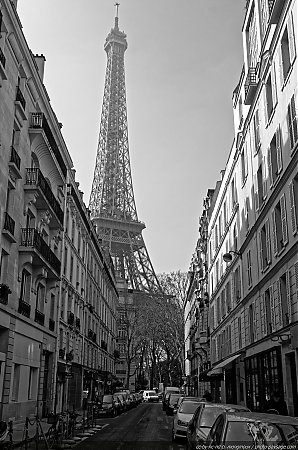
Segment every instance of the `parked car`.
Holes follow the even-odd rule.
[[[121,404],[121,412],[123,412],[127,410],[127,405],[125,397],[120,393],[117,393],[117,397],[118,397]]]
[[[145,390],[143,393],[143,400],[146,402],[158,402],[159,400],[158,396],[156,392],[157,391],[151,390]]]
[[[197,409],[189,423],[187,429],[187,445],[190,450],[194,450],[206,444],[208,435],[212,426],[219,415],[224,411],[249,412],[249,409],[241,405],[225,404],[218,404],[214,403],[202,402]]]
[[[113,395],[104,395],[103,398],[101,405],[101,406],[98,411],[99,414],[110,415],[108,416],[115,417],[117,413],[116,408],[115,401],[113,397]]]
[[[187,432],[187,428],[188,424],[198,407],[201,403],[197,400],[184,400],[180,405],[176,413],[174,413],[173,423],[172,430],[172,440],[175,441],[179,437],[186,438]]]
[[[192,400],[197,401],[204,401],[199,397],[194,397],[182,395],[181,396],[178,401],[176,407],[173,412],[176,413],[179,408],[180,404],[184,401]]]
[[[171,415],[173,415],[173,412],[177,405],[179,398],[180,400],[181,394],[171,393],[168,398],[166,405],[166,414],[170,416]]]
[[[290,448],[297,448],[298,440],[298,418],[292,417],[265,413],[245,412],[233,413],[228,411],[220,414],[211,428],[207,441],[208,448],[225,448],[225,445],[237,444],[238,446],[248,448],[260,448],[264,449],[273,448],[279,449]]]
[[[165,387],[162,398],[163,404],[163,410],[165,410],[165,403],[167,400],[170,394],[171,393],[175,393],[179,394],[180,392],[180,388],[178,387],[168,386],[166,387]]]
[[[121,392],[117,392],[118,397],[120,394],[123,399],[125,406],[125,410],[126,410],[130,409],[130,405],[131,403],[129,397],[129,390],[128,392],[124,391],[119,391]]]

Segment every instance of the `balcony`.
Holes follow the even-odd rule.
[[[20,299],[19,304],[18,312],[28,318],[30,318],[31,309],[31,305],[28,303]]]
[[[33,191],[37,192],[39,194],[36,201],[36,205],[37,209],[46,210],[50,207],[52,212],[54,213],[54,217],[53,226],[58,227],[63,226],[63,212],[58,201],[56,199],[53,193],[51,188],[44,177],[40,169],[36,168],[26,168],[26,179],[24,189],[26,192]]]
[[[22,177],[20,170],[21,164],[21,159],[14,147],[12,145],[11,150],[11,151],[9,163],[9,167],[12,172],[13,176],[17,179],[21,179]]]
[[[250,67],[248,71],[248,72],[245,83],[245,99],[244,103],[247,105],[251,105],[253,101],[254,97],[256,93],[258,83],[257,80],[257,75],[256,68],[252,67]]]
[[[55,330],[55,321],[53,319],[49,318],[49,330],[54,332]]]
[[[5,71],[6,59],[3,52],[1,48],[0,49],[0,75],[2,79],[2,80],[6,80],[7,78],[6,72]]]
[[[21,90],[19,86],[17,86],[16,93],[15,104],[16,108],[16,112],[20,117],[22,120],[26,120],[27,118],[25,113],[26,105],[26,101]]]
[[[35,314],[34,321],[39,324],[42,325],[44,325],[45,317],[44,313],[41,312],[37,310],[35,310]]]
[[[5,212],[4,215],[4,223],[2,233],[6,237],[9,242],[15,243],[16,241],[15,237],[14,236],[15,226],[15,222],[7,212]]]
[[[74,321],[75,317],[74,318],[74,313],[70,311],[68,311],[67,314],[67,321],[68,325],[72,326],[74,325]]]
[[[285,4],[285,0],[269,0],[269,16],[270,16],[269,20],[270,24],[276,24],[278,23],[280,19],[281,13]]]
[[[49,278],[59,278],[60,273],[61,263],[57,257],[44,240],[40,233],[36,229],[32,228],[22,228],[21,231],[21,240],[19,252],[32,254],[33,259],[32,264],[36,266],[43,266],[46,264],[49,270],[48,274]]]
[[[67,169],[62,157],[61,153],[47,121],[43,113],[39,112],[40,113],[31,113],[31,116],[29,133],[34,134],[40,133],[44,134],[46,143],[49,148],[53,153],[65,178],[67,173]]]

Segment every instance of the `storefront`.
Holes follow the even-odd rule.
[[[280,345],[269,350],[267,350],[245,359],[246,396],[247,405],[252,411],[265,412],[265,403],[270,397],[270,393],[274,390],[279,390],[282,395],[283,393],[283,382],[282,365],[281,350]]]

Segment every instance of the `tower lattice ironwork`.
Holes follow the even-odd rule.
[[[124,55],[127,48],[126,33],[119,31],[118,18],[118,5],[116,2],[116,11],[115,24],[108,35],[104,47],[107,54],[107,63],[99,137],[95,169],[89,204],[92,220],[96,227],[99,238],[109,249],[117,272],[121,274],[121,277],[127,279],[132,289],[149,293],[161,293],[160,285],[155,273],[146,248],[142,234],[145,224],[138,219],[133,190],[130,163],[127,118]]]

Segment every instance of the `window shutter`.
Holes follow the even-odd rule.
[[[263,88],[263,100],[264,116],[265,126],[267,126],[268,120],[268,111],[267,106],[268,108],[266,90],[267,85],[264,85]],[[259,117],[258,118],[259,120]]]
[[[293,19],[292,15],[291,13],[289,18],[288,25],[288,31],[289,43],[289,47],[290,59],[292,65],[296,55],[295,40],[294,34]]]
[[[267,151],[267,160],[268,168],[269,182],[270,188],[273,184],[273,180],[272,165],[272,158],[271,154],[272,150],[270,146],[269,147]]]
[[[277,159],[277,163],[278,173],[280,173],[282,169],[282,150],[281,133],[280,129],[278,126],[276,133],[276,145]]]
[[[284,77],[283,64],[282,51],[281,46],[280,46],[278,54],[279,67],[279,71],[280,87],[282,88],[284,84]]]
[[[263,194],[263,198],[264,200],[267,196],[268,185],[267,174],[266,156],[267,155],[263,155],[262,166],[262,176]]]
[[[291,129],[290,133],[292,142],[292,149],[297,141],[298,137],[297,116],[297,111],[296,106],[297,98],[295,101],[295,94],[293,94],[290,101],[290,125]]]
[[[263,252],[262,237],[262,233],[263,232],[259,231],[259,253],[260,265],[261,271],[263,271],[265,267],[264,268],[263,257]]]
[[[261,296],[260,301],[260,315],[261,331],[262,337],[266,336],[267,334],[267,321],[265,303],[265,295],[264,292]]]
[[[272,66],[271,74],[272,92],[272,97],[273,109],[274,109],[277,103],[277,93],[276,78],[275,63],[273,63]]]
[[[255,200],[255,210],[258,211],[259,209],[259,198],[258,185],[257,174],[255,174],[254,177],[254,184]]]
[[[276,300],[275,295],[276,283],[274,283],[274,285],[269,287],[270,297],[270,316],[271,330],[272,332],[276,331]]]
[[[247,307],[246,306],[244,311],[245,331],[245,345],[249,345],[251,343],[250,334],[250,330],[249,315],[249,311]]]
[[[295,197],[294,180],[291,180],[290,185],[289,183],[290,201],[290,209],[291,217],[292,231],[294,235],[297,231],[297,209],[298,207],[295,202]]]
[[[265,223],[266,237],[266,247],[267,263],[270,264],[271,262],[271,244],[270,227],[270,223],[268,218]]]
[[[261,335],[260,337],[260,297],[258,297],[255,302],[254,305],[254,333],[255,339],[256,341],[260,339]]]
[[[272,212],[272,219],[273,237],[273,251],[274,255],[277,255],[278,251],[277,240],[276,226],[275,213],[275,208]]]
[[[279,279],[276,283],[276,311],[275,315],[276,327],[278,329],[283,327],[283,317],[281,297],[281,283]]]
[[[288,241],[288,235],[287,222],[286,207],[285,194],[283,194],[280,199],[281,213],[282,230],[283,240],[283,244],[286,245]]]
[[[289,324],[290,323],[292,322],[292,299],[291,292],[290,277],[290,273],[289,269],[286,273],[286,282],[287,300],[288,319]]]

